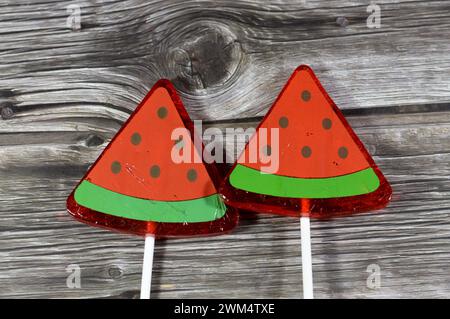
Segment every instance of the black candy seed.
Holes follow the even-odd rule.
[[[289,121],[287,117],[283,116],[284,117],[280,117],[279,121],[279,125],[281,128],[285,128],[288,127]]]
[[[304,90],[303,92],[302,90],[301,96],[302,100],[306,102],[307,102],[311,99],[311,95],[310,91],[306,90]]]
[[[184,146],[184,141],[182,136],[180,136],[176,141],[175,139],[174,144],[178,149],[182,149]]]
[[[139,145],[142,139],[140,134],[136,132],[137,133],[134,133],[131,137],[131,143],[134,145]]]
[[[190,169],[187,174],[187,178],[190,182],[194,182],[197,178],[197,173],[195,169]]]
[[[163,119],[167,117],[168,111],[166,107],[162,106],[163,107],[158,108],[157,113],[158,117],[161,119]]]
[[[340,147],[338,151],[338,154],[340,158],[345,159],[348,155],[348,149],[345,147]]]
[[[157,165],[153,165],[150,169],[150,176],[154,178],[158,178],[160,175],[160,167]]]
[[[327,130],[331,128],[332,126],[332,121],[328,118],[324,118],[322,122],[322,124],[323,128]]]
[[[112,173],[116,174],[120,173],[121,169],[121,165],[120,162],[116,161],[114,161],[111,165],[111,169]]]
[[[312,155],[312,151],[310,147],[308,146],[304,146],[301,151],[301,153],[304,158],[308,158]]]
[[[263,150],[263,154],[266,156],[271,156],[272,152],[271,147],[270,145],[266,145],[265,147],[264,145],[262,152]]]

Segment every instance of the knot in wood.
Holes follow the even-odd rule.
[[[13,107],[12,103],[6,102],[7,103],[3,103],[3,105],[0,105],[0,117],[4,120],[6,120],[12,118],[14,114]]]
[[[122,275],[122,270],[117,266],[111,266],[108,270],[108,274],[111,278],[116,279],[121,277]]]
[[[91,134],[86,138],[85,142],[86,146],[90,147],[94,147],[102,145],[104,143],[104,139],[101,137],[95,134]]]
[[[235,35],[227,26],[215,23],[201,24],[192,24],[177,35],[180,44],[172,50],[169,56],[168,64],[171,72],[175,73],[174,83],[177,88],[188,93],[198,95],[204,94],[206,89],[212,89],[221,87],[228,82],[231,82],[232,78],[236,78],[243,56],[242,48]]]

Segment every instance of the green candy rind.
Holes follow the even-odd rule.
[[[96,185],[84,179],[77,188],[74,195],[75,201],[80,205],[99,212],[120,217],[136,220],[172,223],[184,223],[205,222],[217,220],[224,216],[226,209],[218,194],[214,194],[206,197],[191,200],[179,201],[164,201],[150,200],[133,197],[117,193]]]
[[[254,193],[280,197],[297,198],[333,198],[360,195],[370,193],[376,190],[380,184],[378,177],[372,168],[368,168],[351,174],[327,178],[299,178],[263,173],[257,170],[238,164],[230,175],[230,184],[236,188]]]

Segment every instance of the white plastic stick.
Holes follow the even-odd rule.
[[[154,249],[155,237],[152,235],[148,235],[145,237],[145,241],[144,254],[142,272],[141,290],[140,299],[150,299],[151,285],[152,274],[153,262]]]
[[[312,265],[311,248],[310,225],[310,217],[300,217],[301,241],[302,268],[303,276],[303,295],[304,299],[313,299],[313,286]]]

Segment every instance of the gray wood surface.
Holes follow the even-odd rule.
[[[303,63],[311,65],[335,101],[341,108],[393,186],[394,196],[388,208],[378,212],[327,221],[312,221],[313,266],[316,296],[325,298],[450,297],[450,21],[450,1],[380,1],[382,21],[381,29],[369,29],[366,25],[368,1],[136,1],[7,1],[0,2],[0,285],[0,297],[116,297],[131,298],[139,295],[143,240],[86,226],[71,219],[65,211],[65,198],[154,82],[162,76],[171,79],[179,90],[190,115],[219,128],[256,126],[295,67]],[[233,233],[221,237],[157,241],[152,291],[154,297],[302,297],[299,224],[296,218],[247,215]],[[74,31],[66,26],[68,4],[81,5],[81,29]],[[81,267],[81,288],[67,288],[67,268],[71,263]],[[366,284],[369,265],[379,265],[381,284],[378,289]],[[348,26],[335,22],[338,17],[346,17]]]

